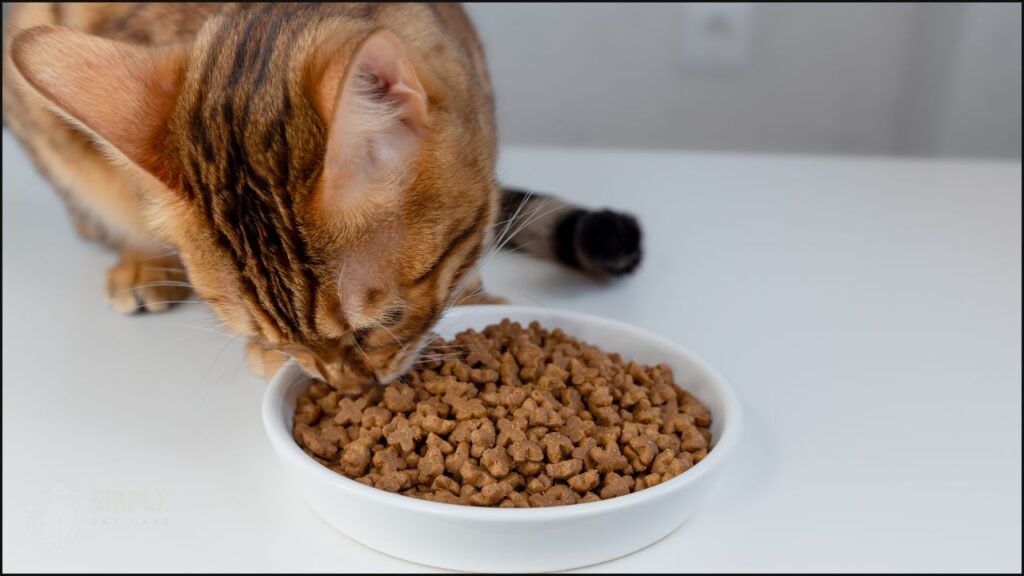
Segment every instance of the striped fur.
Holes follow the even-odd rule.
[[[40,4],[14,7],[5,35],[3,115],[39,167],[65,197],[78,227],[121,250],[121,260],[108,278],[110,300],[121,310],[161,309],[182,290],[147,264],[169,248],[177,253],[196,292],[210,304],[232,332],[250,338],[253,355],[266,365],[291,354],[310,372],[336,385],[388,380],[408,368],[443,309],[459,299],[484,300],[474,266],[488,246],[501,209],[532,198],[513,191],[503,194],[495,182],[496,142],[493,95],[480,43],[465,13],[456,5],[328,4],[141,4],[89,5]],[[559,214],[573,216],[572,226],[553,224],[549,217],[519,231],[523,238],[542,229],[546,240],[535,252],[592,273],[619,274],[627,268],[605,266],[585,250],[559,245],[582,243],[587,234],[564,234],[587,214],[567,205]],[[412,84],[425,98],[427,115],[411,124],[391,98],[388,83],[352,62],[376,63],[380,56],[361,56],[383,29],[403,47],[382,40],[373,45],[402,65],[392,68],[416,76]],[[343,170],[324,159],[334,137],[366,131],[368,160]],[[395,165],[374,163],[373,150],[390,129],[415,146],[394,149],[412,155]],[[368,105],[348,110],[342,88],[349,74],[368,74],[357,100]],[[342,210],[338,200],[364,196],[377,200]],[[639,230],[627,256],[630,271],[639,259]],[[361,117],[364,122],[334,130],[333,123]],[[355,178],[350,170],[367,170],[370,176]]]

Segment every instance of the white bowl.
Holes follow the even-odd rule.
[[[309,505],[331,525],[360,543],[393,556],[428,565],[469,571],[510,572],[561,570],[593,564],[626,555],[660,540],[688,520],[702,505],[738,443],[741,435],[741,410],[735,395],[722,379],[695,356],[670,341],[623,323],[588,315],[533,307],[507,306],[455,307],[440,321],[436,331],[447,338],[468,327],[479,329],[507,317],[524,324],[537,319],[545,328],[562,328],[566,333],[632,360],[649,364],[664,362],[672,367],[677,385],[692,393],[712,411],[712,448],[707,457],[682,474],[654,487],[605,501],[557,507],[524,509],[486,508],[431,502],[368,487],[323,467],[300,449],[290,434],[296,399],[308,385],[308,379],[293,361],[284,366],[270,382],[263,401],[263,419],[269,438],[286,471]]]

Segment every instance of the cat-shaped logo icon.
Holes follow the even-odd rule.
[[[47,541],[59,548],[67,547],[74,538],[77,532],[77,525],[73,501],[73,487],[70,483],[61,481],[52,481],[47,503],[30,507],[32,532],[39,538]]]

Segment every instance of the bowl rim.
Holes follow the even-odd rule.
[[[489,522],[528,522],[552,520],[568,520],[605,513],[639,504],[685,488],[713,470],[724,466],[740,441],[742,433],[742,410],[734,392],[724,379],[701,359],[685,348],[663,337],[633,325],[595,315],[536,306],[504,305],[454,306],[449,312],[485,315],[489,312],[507,315],[554,315],[592,324],[658,343],[684,357],[699,368],[722,397],[724,413],[715,417],[723,421],[722,433],[707,456],[682,474],[655,486],[606,500],[561,506],[529,508],[509,508],[485,507],[429,501],[370,487],[327,468],[305,453],[294,440],[285,422],[287,416],[282,417],[284,396],[290,389],[304,381],[295,374],[307,375],[292,358],[278,370],[266,387],[262,403],[262,419],[267,434],[278,455],[305,474],[359,497],[377,501],[382,504],[436,517]]]

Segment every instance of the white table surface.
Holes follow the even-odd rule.
[[[644,224],[646,260],[636,276],[612,285],[598,285],[569,272],[516,255],[499,257],[484,268],[487,285],[518,303],[567,308],[625,320],[675,340],[702,356],[735,387],[747,415],[744,442],[704,510],[666,539],[631,556],[593,567],[593,571],[1021,570],[1021,164],[1007,163],[510,148],[503,153],[500,175],[506,182],[551,191],[589,204],[630,208]],[[3,570],[204,570],[421,571],[424,567],[387,557],[353,542],[324,523],[291,491],[262,430],[259,407],[264,385],[246,371],[241,344],[210,331],[209,311],[201,304],[187,304],[166,314],[123,317],[108,309],[102,297],[103,276],[114,255],[77,240],[58,200],[5,130],[3,144]]]

